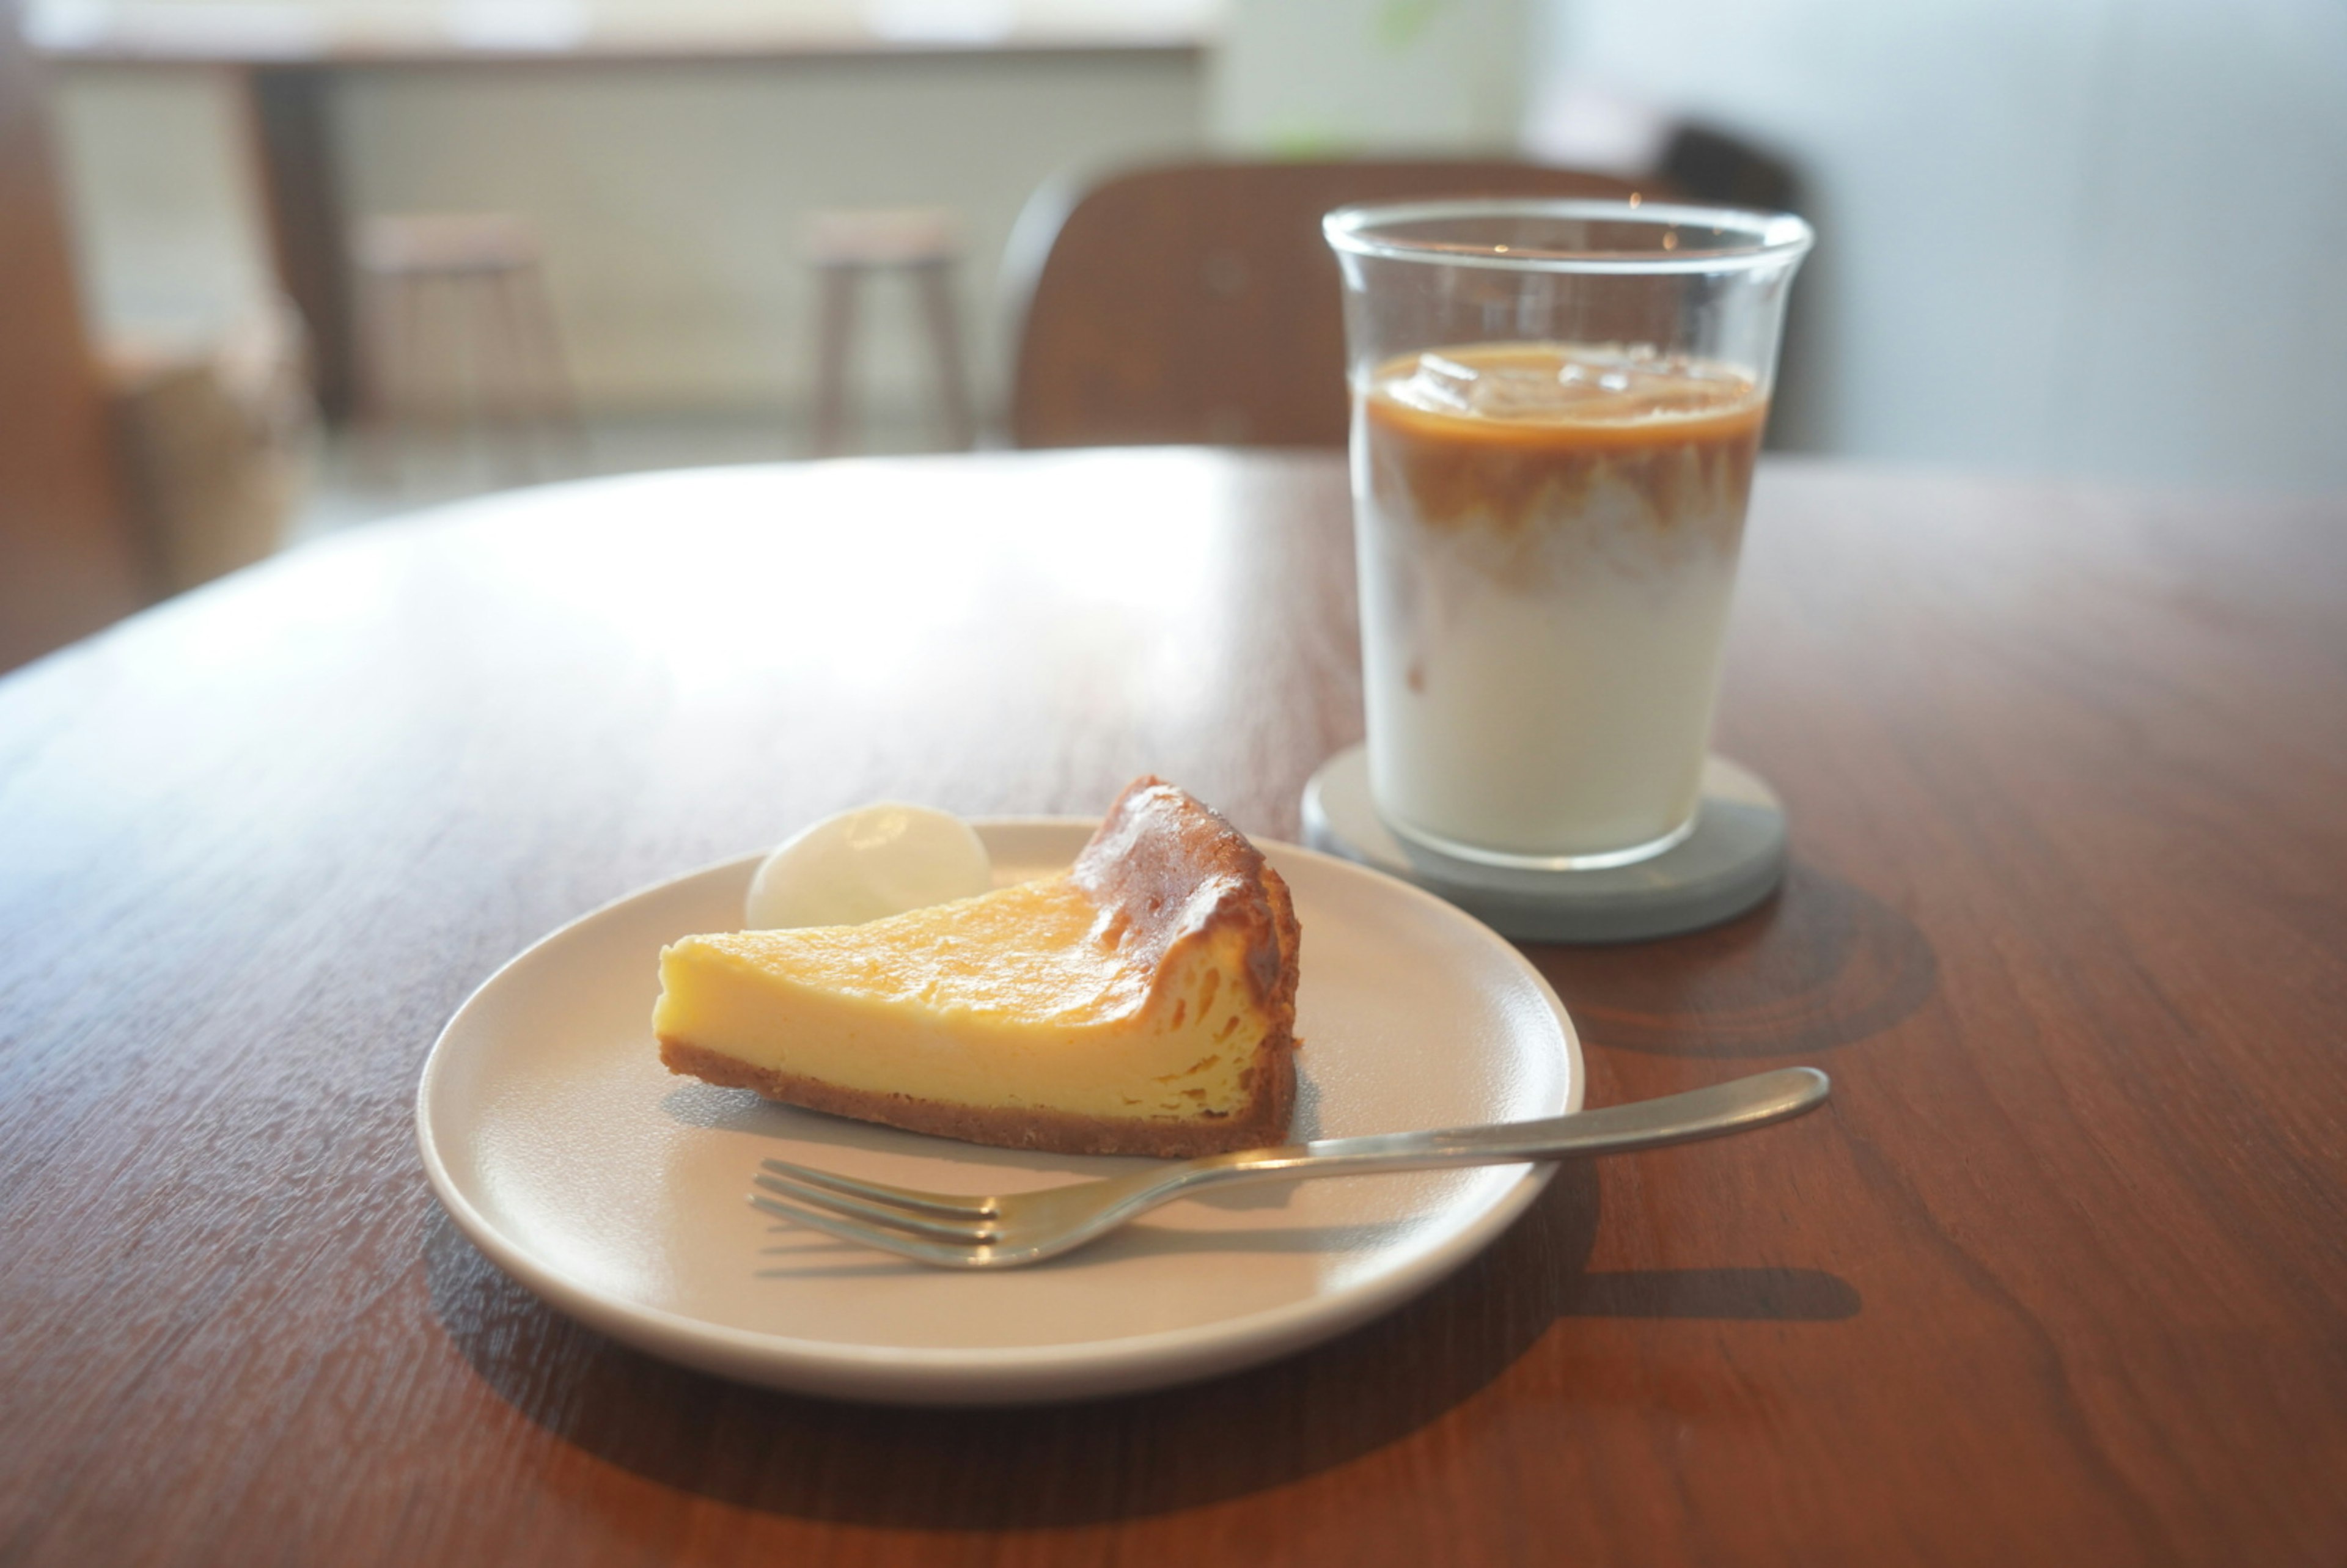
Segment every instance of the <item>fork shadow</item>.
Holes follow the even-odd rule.
[[[658,1483],[743,1508],[814,1520],[917,1528],[995,1530],[1090,1523],[1166,1512],[1273,1488],[1348,1462],[1420,1429],[1484,1389],[1562,1318],[1607,1317],[1836,1322],[1860,1311],[1856,1289],[1832,1274],[1796,1267],[1589,1273],[1599,1214],[1600,1172],[1587,1164],[1563,1166],[1523,1217],[1484,1253],[1414,1302],[1330,1343],[1267,1366],[1179,1389],[1077,1404],[989,1409],[926,1409],[854,1406],[737,1385],[646,1357],[559,1315],[493,1266],[436,1207],[421,1239],[432,1309],[459,1351],[498,1397],[554,1438]]]
[[[1136,1255],[1296,1254],[1317,1248],[1369,1249],[1383,1245],[1412,1227],[1409,1221],[1204,1231],[1180,1230],[1143,1221],[1133,1222],[1053,1266],[1063,1268],[1092,1268]],[[758,1271],[761,1277],[888,1277],[903,1276],[907,1265],[877,1255],[869,1248],[777,1224],[774,1244],[760,1250],[789,1266]]]

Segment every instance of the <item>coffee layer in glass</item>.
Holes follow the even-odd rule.
[[[1686,832],[1694,818],[1754,457],[1767,404],[1750,378],[1731,368],[1616,344],[1512,343],[1451,346],[1395,357],[1357,387],[1355,447],[1359,461],[1366,702],[1379,807],[1397,829],[1456,852],[1627,859],[1655,852]]]

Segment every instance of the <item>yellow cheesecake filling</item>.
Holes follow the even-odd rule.
[[[1112,1118],[1178,1119],[1239,1112],[1249,1102],[1242,1081],[1268,1026],[1246,983],[1245,937],[1220,930],[1176,946],[1163,966],[1137,965],[1120,950],[1121,926],[1064,874],[863,925],[689,937],[663,949],[654,1031],[764,1068],[847,1088],[975,1107],[1051,1110]]]

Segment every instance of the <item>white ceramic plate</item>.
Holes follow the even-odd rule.
[[[1085,1249],[1040,1266],[993,1274],[935,1271],[767,1218],[745,1202],[759,1160],[773,1155],[876,1179],[954,1191],[1017,1191],[1131,1167],[1134,1161],[990,1150],[805,1112],[667,1073],[649,1030],[659,948],[685,933],[737,928],[754,856],[641,891],[555,932],[506,965],[456,1013],[428,1058],[416,1104],[421,1154],[441,1203],[487,1255],[559,1309],[648,1352],[734,1378],[834,1397],[905,1403],[977,1404],[1066,1399],[1155,1387],[1245,1367],[1330,1337],[1426,1289],[1496,1237],[1538,1194],[1550,1168],[1522,1165],[1246,1186],[1166,1206]],[[1531,1119],[1580,1109],[1584,1076],[1571,1020],[1542,978],[1507,943],[1449,905],[1383,875],[1291,845],[1262,845],[1291,886],[1301,926],[1299,1138]],[[1065,867],[1092,825],[1031,818],[979,823],[1003,884]]]

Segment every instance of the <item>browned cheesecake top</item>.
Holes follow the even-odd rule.
[[[1243,970],[1261,1007],[1285,1027],[1292,1025],[1300,935],[1286,886],[1252,843],[1217,812],[1164,780],[1145,774],[1126,786],[1074,865],[1071,877],[1102,911],[1098,938],[1117,945],[1122,961],[1137,972],[1163,976],[1181,948],[1230,936],[1243,945]]]

